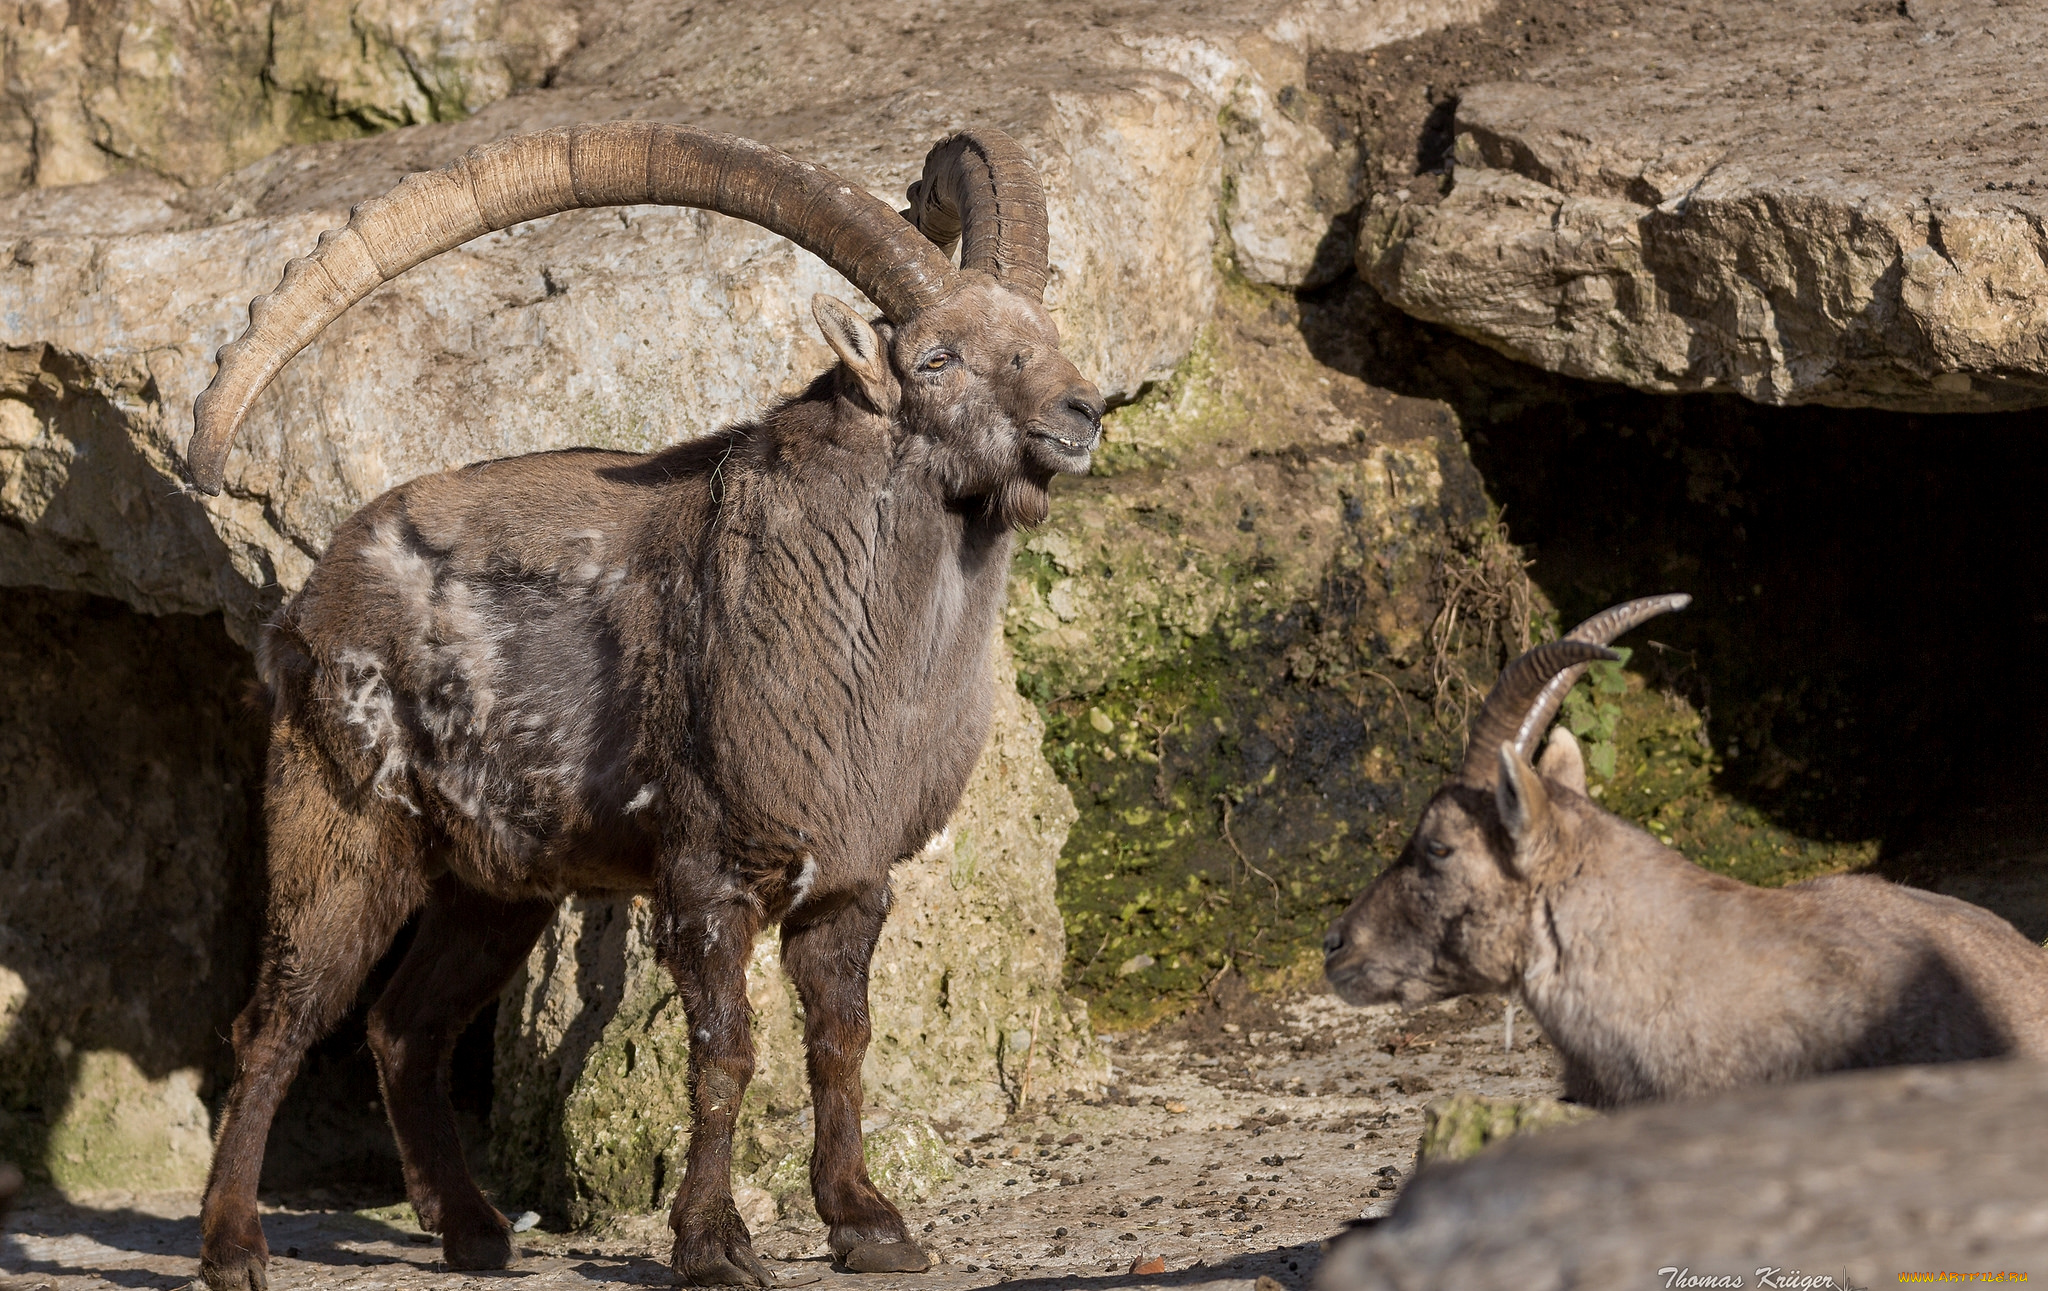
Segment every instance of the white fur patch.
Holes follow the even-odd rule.
[[[643,785],[623,809],[626,814],[632,814],[643,809],[652,803],[657,793],[657,787],[651,783]]]
[[[792,886],[792,899],[790,908],[793,910],[804,903],[815,884],[818,874],[818,867],[814,857],[808,853],[803,856],[801,868]]]

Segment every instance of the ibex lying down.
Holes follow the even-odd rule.
[[[1691,598],[1675,595],[1633,602],[1606,611],[1558,641],[1531,650],[1508,666],[1476,717],[1461,773],[1432,797],[1402,854],[1336,921],[1326,939],[1326,972],[1337,992],[1350,1003],[1421,1003],[1470,992],[1511,992],[1542,1025],[1563,1058],[1566,1096],[1599,1107],[1846,1069],[2024,1054],[2048,1057],[2048,954],[1989,911],[1863,875],[1826,877],[1770,891],[1706,871],[1590,800],[1579,745],[1560,728],[1533,769],[1527,759],[1577,676],[1620,633]]]
[[[362,206],[261,300],[200,404],[189,464],[198,487],[213,493],[240,416],[271,376],[327,323],[386,278],[486,231],[571,208],[644,203],[706,207],[758,222],[818,254],[878,303],[887,321],[873,325],[827,296],[812,308],[840,364],[759,421],[654,454],[571,450],[474,465],[396,487],[344,522],[303,589],[265,630],[258,663],[274,698],[268,771],[269,933],[255,995],[234,1026],[239,1072],[225,1105],[202,1216],[202,1274],[215,1291],[261,1291],[267,1255],[255,1199],[268,1126],[304,1051],[337,1021],[403,922],[421,916],[411,949],[370,1016],[370,1033],[413,1207],[456,1269],[503,1268],[513,1256],[506,1220],[481,1195],[462,1161],[448,1097],[450,1049],[465,1022],[500,991],[568,892],[652,890],[658,957],[676,982],[689,1017],[692,1114],[687,1171],[672,1207],[673,1268],[691,1284],[770,1283],[729,1192],[732,1127],[754,1065],[744,973],[757,931],[775,920],[803,1007],[815,1122],[812,1188],[834,1252],[856,1271],[922,1271],[928,1261],[864,1169],[860,1131],[869,959],[890,904],[889,867],[940,829],[956,806],[989,727],[992,646],[1015,526],[1043,519],[1053,475],[1087,470],[1104,403],[1066,358],[1040,297],[1047,275],[1045,203],[1031,161],[1000,132],[963,133],[932,150],[906,218],[831,173],[738,138],[649,123],[612,123],[508,138]],[[939,248],[964,236],[962,270]]]

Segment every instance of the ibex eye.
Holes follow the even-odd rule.
[[[1446,844],[1438,841],[1431,841],[1425,845],[1424,852],[1433,859],[1442,859],[1451,855],[1453,849]]]
[[[925,360],[922,366],[926,371],[940,371],[953,361],[955,356],[949,352],[944,350],[933,353]]]

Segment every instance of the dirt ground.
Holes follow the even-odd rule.
[[[906,1218],[937,1259],[931,1273],[909,1276],[835,1274],[819,1227],[785,1219],[755,1236],[783,1285],[860,1283],[864,1291],[958,1291],[1004,1283],[1026,1286],[1186,1287],[1271,1276],[1288,1289],[1306,1287],[1323,1241],[1353,1217],[1385,1213],[1411,1168],[1427,1102],[1454,1089],[1504,1097],[1555,1094],[1557,1061],[1550,1047],[1518,1018],[1514,1051],[1505,1051],[1502,1002],[1466,998],[1404,1014],[1390,1008],[1352,1009],[1320,993],[1275,1003],[1243,996],[1150,1031],[1107,1038],[1116,1082],[1109,1099],[1034,1107],[992,1136],[956,1144],[963,1165],[931,1202],[905,1206]],[[517,1266],[502,1274],[449,1273],[439,1261],[435,1239],[417,1230],[407,1205],[361,1210],[266,1206],[274,1291],[388,1291],[516,1283],[530,1291],[618,1284],[667,1285],[667,1235],[661,1215],[624,1218],[600,1234],[526,1232]],[[27,1198],[0,1244],[0,1291],[77,1291],[182,1287],[196,1278],[198,1196],[107,1194],[75,1205],[48,1194]],[[1162,1258],[1165,1273],[1129,1273],[1137,1258]]]

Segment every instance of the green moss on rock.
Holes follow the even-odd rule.
[[[1643,675],[1612,664],[1597,666],[1566,701],[1564,724],[1588,743],[1589,791],[1605,808],[1640,825],[1699,865],[1750,883],[1774,887],[1824,874],[1867,867],[1878,859],[1878,838],[1813,838],[1773,821],[1761,808],[1731,796],[1716,783],[1726,770],[1725,759],[1710,746],[1699,710],[1677,692],[1656,690]]]
[[[1024,542],[1014,568],[1006,622],[1022,689],[1045,713],[1047,758],[1074,794],[1080,815],[1059,861],[1070,982],[1088,995],[1101,1022],[1132,1026],[1179,1008],[1227,968],[1270,983],[1309,973],[1324,926],[1385,861],[1420,801],[1462,745],[1461,715],[1436,702],[1444,668],[1481,676],[1501,662],[1474,637],[1448,661],[1430,640],[1450,568],[1492,527],[1484,499],[1446,406],[1385,396],[1314,362],[1285,315],[1289,298],[1238,286],[1189,364],[1145,399],[1111,416],[1105,471],[1061,486],[1050,522]]]
[[[1424,1127],[1417,1154],[1417,1166],[1461,1160],[1474,1156],[1491,1143],[1516,1135],[1537,1132],[1598,1118],[1590,1109],[1545,1098],[1493,1098],[1461,1092],[1432,1102],[1424,1108]]]

